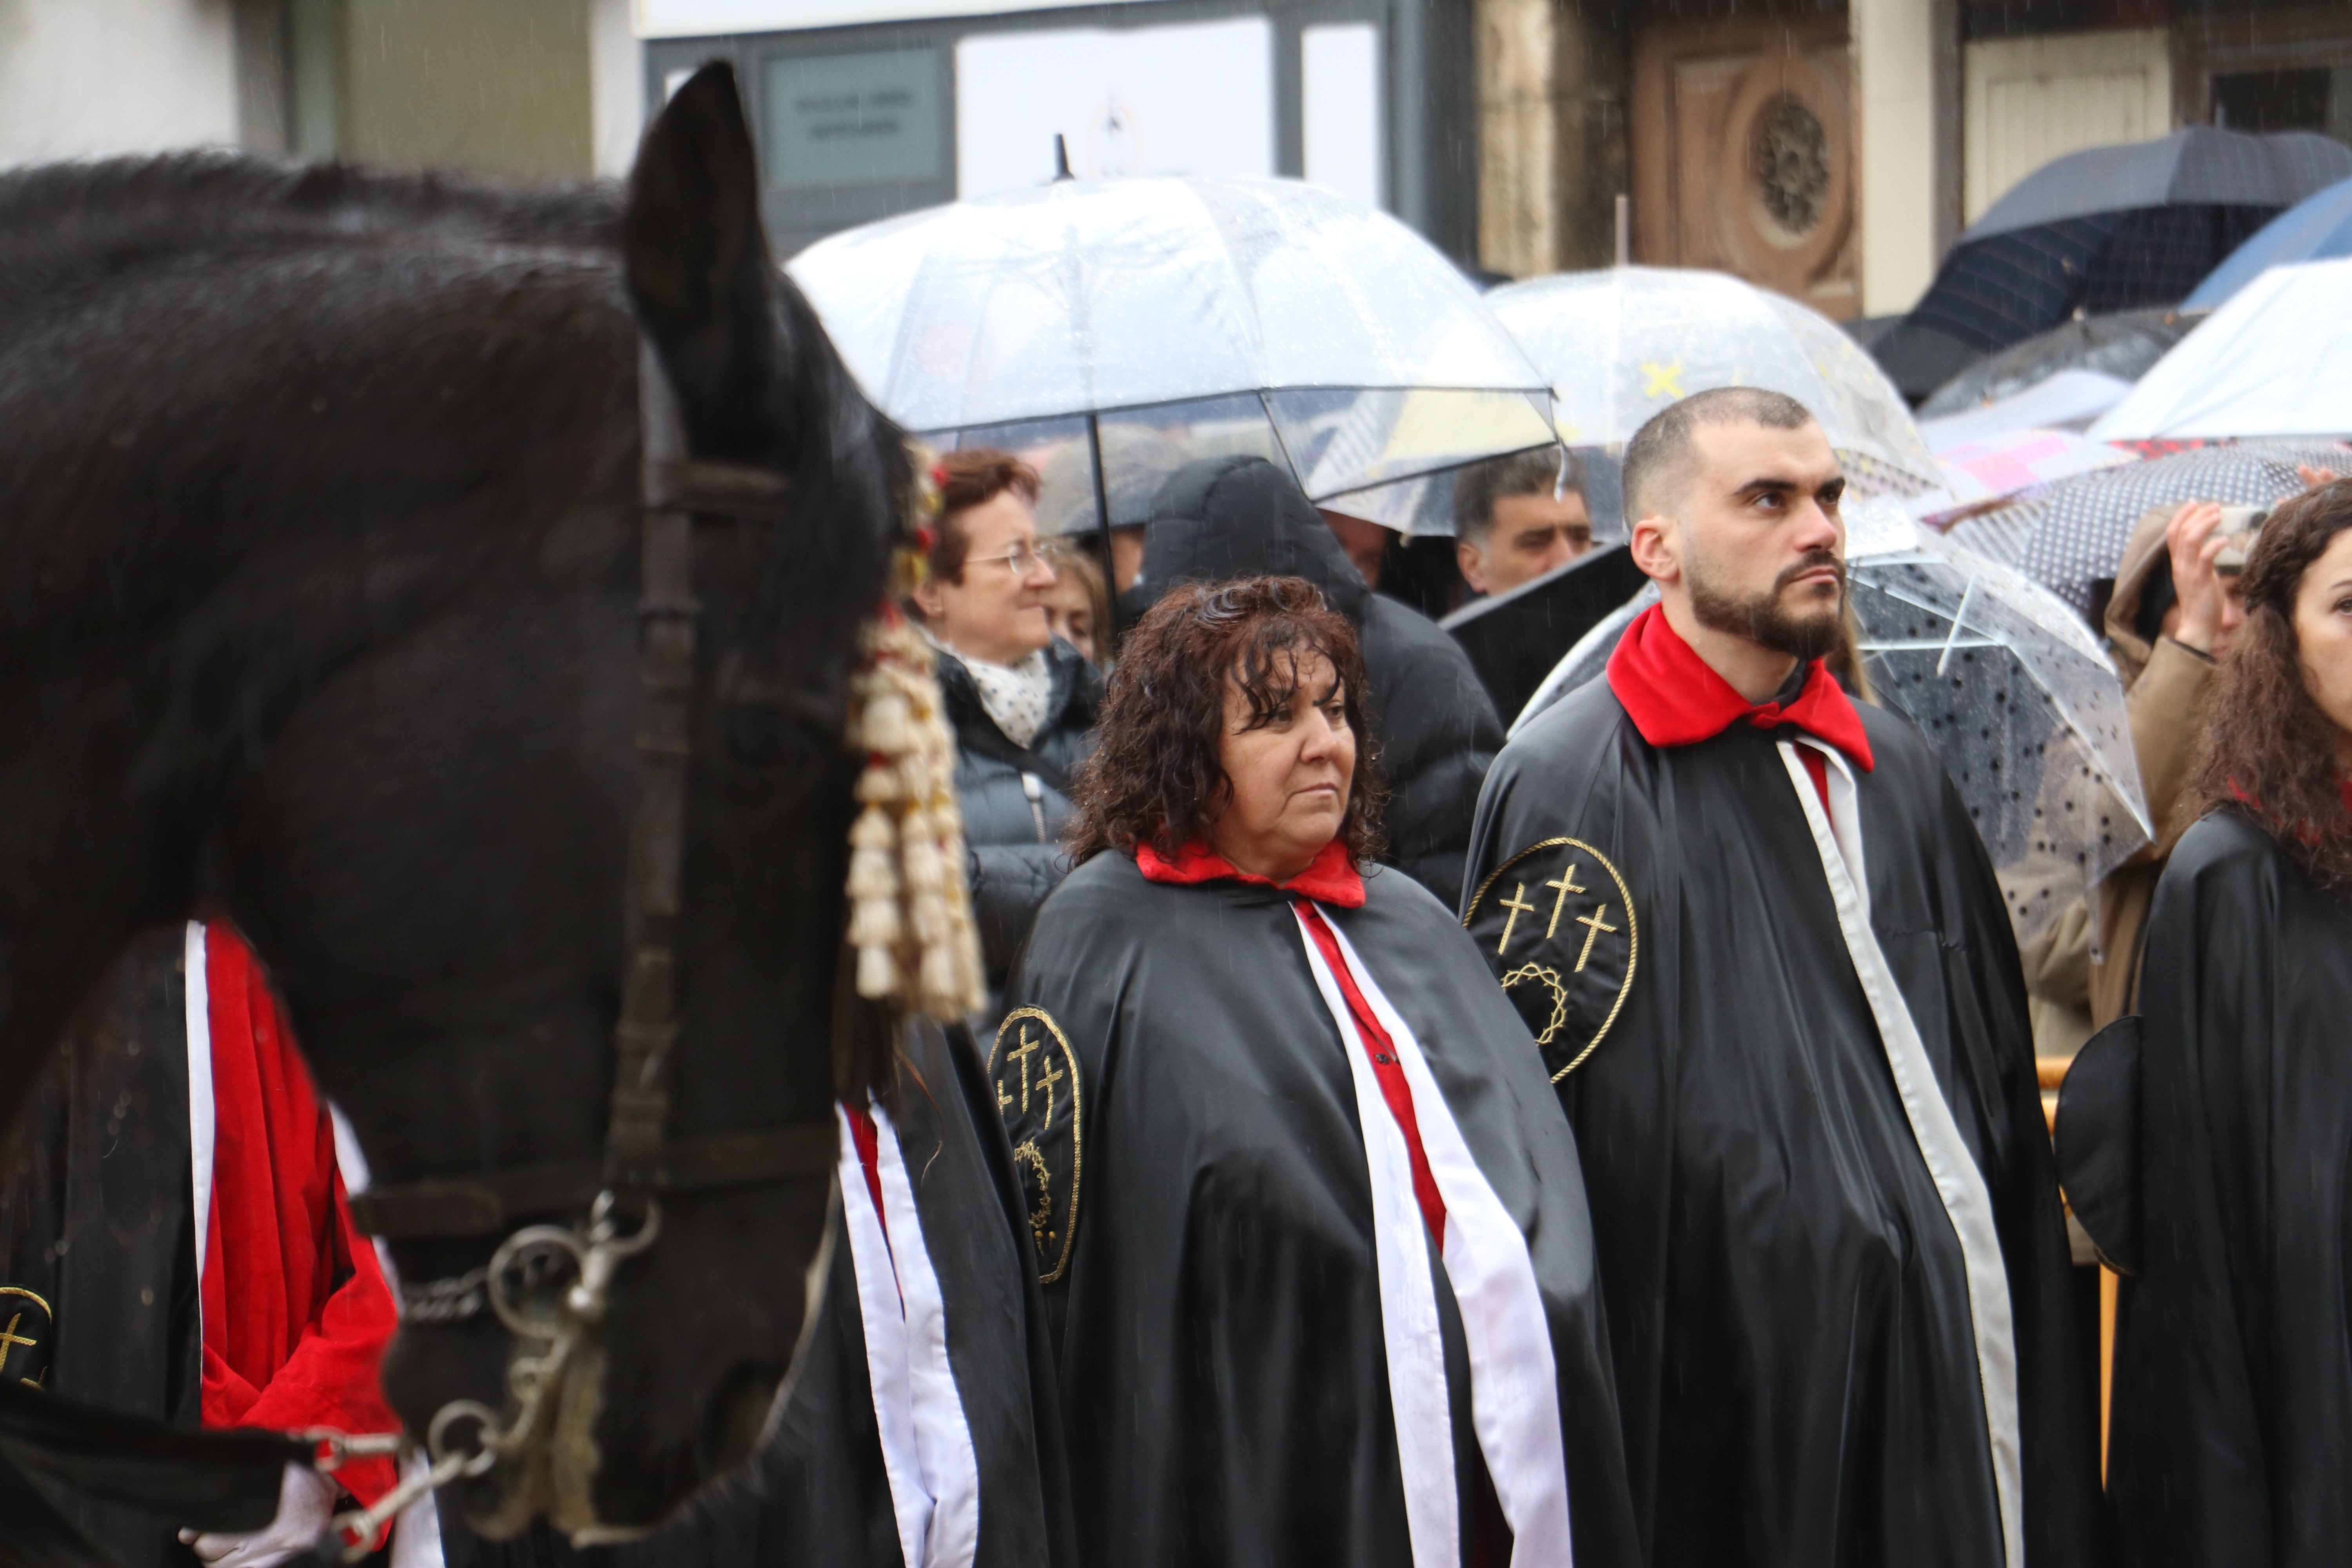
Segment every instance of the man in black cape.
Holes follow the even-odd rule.
[[[1697,395],[1660,414],[1629,444],[1624,472],[1634,557],[1664,596],[1629,628],[1607,672],[1540,716],[1501,753],[1483,792],[1465,888],[1465,924],[1537,1038],[1580,1147],[1597,1238],[1633,1499],[1649,1563],[1659,1564],[2075,1565],[2101,1562],[2095,1420],[2068,1292],[2069,1265],[2011,929],[1992,871],[1960,800],[1925,741],[1899,719],[1851,702],[1822,664],[1839,638],[1843,582],[1840,468],[1818,425],[1788,397],[1738,387]]]

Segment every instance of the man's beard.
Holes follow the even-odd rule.
[[[1715,590],[1695,560],[1685,563],[1693,615],[1700,624],[1714,630],[1738,637],[1806,662],[1825,656],[1838,647],[1843,636],[1842,613],[1846,584],[1843,563],[1833,550],[1815,549],[1784,570],[1766,592],[1742,599]],[[1836,570],[1837,596],[1809,611],[1792,612],[1782,605],[1783,595],[1798,576],[1825,567]]]

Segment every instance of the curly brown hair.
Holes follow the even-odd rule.
[[[2352,820],[2336,757],[2339,729],[2315,702],[2306,686],[2294,620],[2294,597],[2306,573],[2339,532],[2352,526],[2352,479],[2341,479],[2295,498],[2279,508],[2263,527],[2243,572],[2246,620],[2222,666],[2206,708],[2210,719],[2200,743],[2194,784],[2201,807],[2237,810],[2263,827],[2322,885],[2338,891],[2352,890]]]
[[[1357,739],[1357,758],[1339,837],[1359,869],[1380,853],[1383,798],[1366,711],[1367,678],[1354,627],[1304,578],[1263,576],[1176,587],[1160,600],[1128,635],[1108,684],[1095,752],[1075,774],[1071,795],[1076,810],[1065,836],[1072,858],[1079,864],[1109,849],[1132,856],[1142,842],[1171,858],[1189,842],[1207,837],[1229,785],[1220,760],[1228,682],[1240,688],[1259,727],[1287,708],[1298,689],[1298,664],[1317,654],[1328,660],[1336,673],[1348,724]]]

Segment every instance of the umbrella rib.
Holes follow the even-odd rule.
[[[1959,604],[1953,616],[1950,633],[1946,639],[1936,668],[1936,675],[1940,678],[1944,675],[1953,648],[1956,644],[1978,582],[1978,575],[1972,573],[1965,588]]]

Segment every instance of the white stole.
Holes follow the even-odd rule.
[[[1460,1310],[1470,1365],[1472,1405],[1477,1441],[1503,1513],[1514,1535],[1512,1568],[1569,1568],[1572,1556],[1562,1426],[1549,1320],[1524,1237],[1478,1167],[1413,1035],[1336,922],[1326,921],[1358,990],[1389,1035],[1409,1088],[1423,1149],[1447,1213],[1441,1258]],[[1383,1336],[1414,1568],[1460,1568],[1459,1510],[1447,1382],[1423,1218],[1413,1191],[1409,1153],[1342,994],[1301,912],[1300,933],[1311,971],[1340,1036],[1352,1075],[1371,1187]]]
[[[1961,1247],[2007,1568],[2023,1568],[2021,1458],[2011,1301],[1989,1190],[1943,1095],[1918,1030],[1871,926],[1867,879],[1854,780],[1845,758],[1832,746],[1805,742],[1827,760],[1828,812],[1793,742],[1776,742],[1813,837],[1850,956],[1876,1024],[1892,1077],[1925,1164]]]
[[[845,1106],[836,1106],[840,1132],[838,1178],[856,1278],[870,1387],[901,1551],[907,1568],[970,1568],[976,1552],[980,1501],[975,1452],[947,1352],[944,1300],[929,1255],[895,1125],[877,1103],[868,1110],[876,1129],[881,1209],[877,1215]]]

